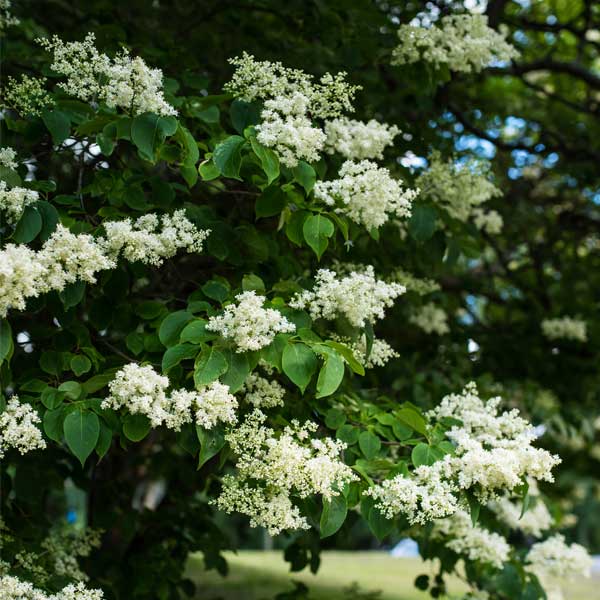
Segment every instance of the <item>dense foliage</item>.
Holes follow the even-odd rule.
[[[587,551],[600,548],[598,479],[597,309],[598,235],[597,147],[599,10],[593,2],[493,0],[477,9],[478,2],[246,2],[61,2],[0,2],[3,70],[0,163],[0,367],[1,399],[0,599],[177,598],[195,594],[184,573],[189,552],[202,551],[206,567],[227,574],[223,551],[232,547],[227,519],[278,534],[292,569],[318,569],[320,548],[368,530],[379,541],[414,536],[424,557],[440,559],[437,578],[419,577],[415,584],[437,598],[445,593],[444,574],[458,569],[472,586],[471,598],[555,598],[557,579],[589,572]],[[75,497],[83,497],[86,509],[72,526],[65,519]]]

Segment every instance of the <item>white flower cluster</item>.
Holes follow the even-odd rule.
[[[326,73],[317,84],[311,76],[300,70],[286,68],[280,62],[256,61],[252,55],[245,53],[241,57],[231,58],[230,63],[236,67],[232,80],[225,85],[225,90],[249,102],[259,99],[265,101],[261,116],[262,122],[257,125],[257,139],[263,145],[273,148],[284,166],[294,168],[301,159],[310,162],[318,161],[327,136],[321,128],[315,126],[312,120],[334,118],[345,112],[353,110],[352,103],[357,88],[345,82],[346,73],[340,73],[335,76]]]
[[[40,418],[31,405],[19,402],[18,396],[14,396],[8,400],[7,406],[0,413],[0,458],[2,458],[8,449],[13,448],[23,454],[36,449],[44,449],[46,445],[41,432],[37,426],[40,422]]]
[[[50,555],[53,563],[53,571],[55,575],[79,581],[88,581],[88,576],[79,568],[78,558],[89,556],[94,548],[100,547],[102,530],[87,528],[80,531],[57,530],[52,532],[41,544],[42,548]]]
[[[160,220],[153,214],[145,215],[132,224],[129,219],[119,222],[105,222],[106,237],[95,238],[88,234],[73,234],[60,224],[38,252],[23,245],[8,244],[0,253],[0,316],[4,316],[10,308],[24,309],[27,298],[36,296],[54,290],[60,291],[68,284],[81,280],[93,284],[96,280],[96,274],[101,271],[115,268],[120,253],[130,260],[137,260],[156,266],[160,265],[163,259],[173,256],[181,247],[191,252],[199,252],[210,231],[198,230],[185,216],[184,210],[162,217],[162,230],[154,232]]]
[[[34,203],[39,199],[39,195],[37,191],[17,186],[9,190],[6,181],[0,181],[0,211],[6,215],[7,222],[14,225],[21,217],[25,208]]]
[[[319,269],[315,277],[315,285],[312,290],[304,290],[293,298],[290,302],[291,307],[301,309],[307,309],[313,319],[323,318],[329,320],[333,320],[339,316],[344,316],[354,327],[363,328],[367,322],[373,322],[378,319],[383,319],[385,315],[385,308],[392,306],[395,299],[407,291],[405,287],[396,283],[389,283],[376,279],[373,267],[370,265],[359,271],[353,271],[346,276],[340,278],[336,272],[328,269]]]
[[[251,373],[246,379],[240,391],[244,396],[244,400],[255,407],[260,408],[270,408],[284,405],[285,389],[276,380],[269,380],[255,373]]]
[[[450,331],[447,316],[444,310],[435,306],[433,303],[427,303],[421,307],[418,311],[410,316],[409,321],[427,333],[430,334],[444,335]]]
[[[256,408],[241,425],[225,436],[236,458],[237,475],[223,477],[223,490],[216,503],[220,509],[229,513],[240,512],[249,516],[251,526],[264,526],[272,536],[285,529],[309,528],[306,520],[292,503],[291,496],[305,498],[314,494],[319,494],[328,499],[339,494],[343,485],[357,478],[350,468],[338,458],[346,445],[338,440],[311,438],[318,425],[307,421],[303,426],[295,420],[276,437],[274,430],[264,425],[266,416]]]
[[[141,414],[147,417],[154,428],[164,424],[167,428],[179,431],[184,424],[193,422],[206,429],[211,429],[221,422],[232,424],[237,420],[236,411],[238,404],[234,396],[230,394],[228,386],[216,381],[195,391],[183,389],[175,390],[168,394],[169,381],[167,377],[159,375],[150,365],[140,366],[134,362],[126,365],[116,373],[115,377],[109,384],[110,395],[102,402],[102,408],[110,408],[117,410],[124,408],[131,414]]]
[[[578,544],[566,544],[564,536],[557,534],[541,542],[533,544],[526,557],[530,570],[542,577],[546,576],[560,578],[575,579],[582,576],[589,577],[591,573],[592,560],[585,548]]]
[[[8,27],[18,25],[20,24],[20,20],[11,13],[10,11],[12,4],[11,0],[0,0],[0,35]]]
[[[8,575],[0,577],[0,600],[103,600],[104,596],[102,590],[91,590],[86,588],[82,582],[75,585],[71,584],[65,587],[60,591],[55,594],[48,595],[44,592],[36,588],[30,583],[22,581],[15,577]]]
[[[471,516],[465,511],[461,509],[449,517],[436,521],[432,531],[432,538],[442,538],[447,548],[471,561],[489,564],[497,568],[501,568],[503,564],[509,558],[510,546],[507,541],[502,535],[472,524]]]
[[[374,338],[372,344],[371,351],[367,359],[366,354],[367,346],[365,336],[361,336],[358,340],[354,341],[350,339],[333,335],[334,339],[349,346],[356,360],[366,368],[383,367],[393,358],[399,357],[399,354],[391,347],[387,341],[379,338]]]
[[[552,468],[560,462],[559,458],[542,449],[534,448],[531,443],[536,437],[534,429],[527,421],[520,417],[517,409],[498,414],[499,397],[485,402],[479,398],[475,384],[470,382],[460,394],[454,394],[444,397],[440,405],[428,414],[431,419],[454,418],[463,424],[453,426],[447,433],[447,437],[454,443],[455,449],[453,454],[448,454],[430,466],[423,465],[414,470],[410,477],[399,475],[371,489],[369,493],[378,500],[378,507],[390,518],[400,512],[405,513],[411,523],[421,523],[453,514],[459,508],[454,494],[464,490],[471,490],[482,503],[497,498],[497,492],[514,490],[525,478],[553,481]]]
[[[15,169],[18,167],[18,163],[16,160],[17,153],[13,148],[9,147],[0,148],[0,165],[5,167],[9,169]]]
[[[17,80],[12,77],[8,77],[7,82],[2,91],[3,105],[13,109],[25,116],[40,116],[43,110],[53,105],[54,102],[45,88],[46,80],[43,78],[30,77],[26,75],[22,75],[20,80]]]
[[[411,213],[412,201],[418,194],[417,190],[405,189],[401,188],[401,182],[392,178],[388,169],[378,167],[376,163],[366,160],[359,162],[345,161],[339,172],[339,178],[332,181],[316,181],[314,188],[314,193],[316,198],[331,207],[336,207],[336,211],[346,215],[353,221],[370,229],[378,228],[387,222],[390,216],[394,214],[400,217],[409,217]]]
[[[394,138],[401,132],[396,126],[378,122],[374,119],[364,122],[343,117],[325,122],[326,146],[326,151],[330,154],[337,152],[349,160],[382,159],[385,147],[393,144]]]
[[[256,126],[258,141],[263,145],[274,149],[282,164],[291,168],[296,167],[300,159],[309,162],[318,162],[325,140],[325,135],[321,129],[314,126],[308,116],[309,99],[298,91],[290,97],[279,96],[272,99],[266,100],[261,116],[262,122]]]
[[[401,43],[393,50],[392,64],[397,65],[410,64],[421,61],[431,63],[438,67],[446,64],[450,70],[458,72],[479,72],[494,61],[508,61],[519,56],[518,51],[507,41],[505,37],[488,26],[487,16],[478,14],[459,14],[442,17],[439,25],[434,25],[428,28],[402,24],[397,34]]]
[[[587,326],[586,322],[572,317],[565,316],[560,318],[548,319],[543,320],[541,324],[542,331],[544,336],[551,340],[562,339],[568,339],[583,342],[587,342]]]
[[[209,319],[206,330],[217,332],[222,336],[235,342],[237,352],[254,351],[269,345],[277,333],[291,333],[295,331],[295,325],[287,320],[277,309],[264,309],[265,298],[252,290],[243,292],[235,297],[238,304],[231,304],[225,307],[223,314]]]
[[[473,222],[478,229],[487,233],[490,235],[498,235],[502,230],[504,223],[502,216],[497,211],[493,210],[485,211],[480,208],[475,208],[472,210]]]
[[[103,101],[111,108],[121,108],[135,115],[150,112],[164,116],[177,114],[176,110],[165,100],[162,88],[163,75],[161,69],[150,69],[140,57],[131,58],[125,49],[113,59],[98,51],[95,46],[95,34],[88,33],[83,42],[63,42],[57,35],[49,39],[40,39],[39,43],[48,51],[53,53],[52,70],[67,78],[58,85],[68,94],[87,102]]]
[[[394,272],[394,278],[397,282],[406,287],[407,290],[413,292],[421,296],[426,295],[441,289],[438,283],[430,279],[417,278],[409,272],[399,269]]]
[[[495,197],[501,196],[502,192],[489,180],[490,164],[481,160],[470,160],[460,166],[451,160],[444,161],[439,152],[433,152],[429,159],[429,168],[418,177],[416,183],[424,197],[432,200],[453,218],[463,222],[473,219],[475,226],[491,234],[500,232],[502,225],[502,218],[496,211],[485,212],[480,206]]]
[[[521,516],[522,508],[522,502],[512,500],[507,496],[503,496],[489,503],[488,506],[496,515],[498,519],[507,525],[510,529],[523,532],[524,534],[539,537],[552,526],[553,520],[551,515],[546,505],[540,498],[536,496],[533,505],[528,508],[525,513]]]
[[[160,218],[152,213],[144,215],[133,222],[129,219],[103,223],[107,238],[100,238],[99,243],[110,257],[116,256],[120,253],[128,261],[138,261],[155,266],[160,266],[164,259],[174,256],[179,249],[184,248],[189,252],[201,252],[204,240],[209,236],[209,231],[199,230],[185,216],[185,210],[177,210],[171,215],[164,215]]]
[[[310,75],[301,70],[286,68],[280,62],[258,61],[251,55],[244,52],[242,56],[228,60],[236,68],[231,80],[223,87],[226,91],[248,102],[278,98],[290,98],[298,92],[308,100],[310,113],[313,117],[322,119],[333,118],[345,112],[351,112],[353,108],[352,104],[355,94],[359,87],[351,85],[345,81],[346,73],[341,72],[334,76],[326,73],[317,84]]]

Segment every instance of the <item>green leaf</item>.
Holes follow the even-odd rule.
[[[191,313],[182,310],[169,314],[161,323],[158,334],[161,342],[167,348],[178,343],[181,332],[186,324],[193,319],[193,315]]]
[[[87,458],[94,449],[98,441],[100,430],[99,419],[95,413],[81,409],[77,409],[66,416],[63,426],[63,430],[66,442],[70,450],[79,460],[83,468]]]
[[[303,232],[304,238],[308,244],[313,249],[319,260],[329,244],[328,240],[334,233],[335,229],[333,223],[326,217],[320,214],[316,214],[307,218],[303,226]]]
[[[98,441],[96,445],[95,450],[98,455],[100,459],[104,457],[110,448],[112,441],[112,430],[100,419],[100,432]]]
[[[358,438],[359,446],[362,452],[367,459],[370,460],[376,457],[381,447],[381,442],[378,436],[370,431],[364,431],[360,433]]]
[[[182,343],[189,342],[187,343],[198,344],[215,339],[218,335],[214,333],[206,330],[207,321],[203,319],[196,319],[186,324],[181,332],[179,340]]]
[[[466,490],[465,495],[469,506],[472,525],[475,526],[479,518],[481,508],[481,504],[474,495],[470,492]]]
[[[67,310],[75,306],[81,302],[85,294],[86,284],[84,281],[77,281],[77,282],[69,284],[61,291],[59,292],[59,296],[66,311]]]
[[[204,161],[198,166],[198,171],[203,181],[210,181],[215,179],[219,177],[220,171],[218,167],[211,161]]]
[[[381,541],[392,532],[394,525],[394,521],[386,518],[375,505],[369,510],[367,521],[370,529],[377,539]]]
[[[351,424],[344,424],[338,429],[336,433],[336,437],[348,445],[352,445],[356,443],[359,438],[359,430]]]
[[[66,381],[61,384],[58,388],[58,392],[64,392],[65,396],[70,399],[74,401],[78,400],[84,395],[84,391],[83,386],[79,383],[75,381]]]
[[[243,291],[256,291],[264,293],[266,288],[264,282],[261,278],[251,273],[249,274],[245,274],[242,279],[242,287]]]
[[[162,363],[162,369],[163,373],[167,373],[171,369],[182,361],[196,357],[198,353],[198,347],[192,344],[178,344],[167,349],[163,356]]]
[[[16,225],[15,230],[12,236],[12,240],[17,243],[28,243],[35,239],[37,235],[41,232],[43,223],[42,217],[35,206],[30,205],[26,206],[21,217]]]
[[[134,442],[138,442],[145,438],[151,429],[151,424],[149,419],[145,415],[139,414],[128,414],[123,420],[123,433],[128,439]]]
[[[402,441],[410,438],[413,433],[413,429],[407,425],[395,419],[392,425],[392,429],[394,434],[398,439]]]
[[[6,319],[0,319],[0,364],[5,360],[10,360],[14,349],[14,344],[12,336],[12,332],[11,327],[9,323]]]
[[[423,417],[415,410],[411,408],[405,407],[395,413],[396,418],[397,418],[408,425],[413,429],[425,436],[427,432],[427,423]]]
[[[303,227],[306,220],[310,213],[306,211],[301,210],[293,212],[287,223],[285,229],[286,236],[297,246],[302,246],[304,240]]]
[[[177,130],[178,124],[177,119],[171,116],[164,117],[151,113],[146,113],[136,116],[132,121],[131,126],[131,140],[136,146],[141,157],[153,163],[155,159],[155,151],[158,146],[163,143],[167,136],[173,135]]]
[[[49,438],[59,443],[62,440],[63,434],[64,408],[59,407],[54,409],[46,411],[43,420],[43,425],[44,431]]]
[[[431,206],[420,204],[414,204],[412,210],[411,216],[408,225],[408,229],[411,236],[416,242],[424,242],[431,238],[436,229],[437,211]]]
[[[280,214],[287,204],[287,197],[280,187],[276,186],[273,186],[266,188],[256,201],[255,210],[256,216],[257,218],[274,216]]]
[[[260,121],[260,106],[256,103],[250,103],[237,98],[231,103],[230,111],[230,115],[233,127],[241,135],[243,135],[245,129],[250,126],[258,124]]]
[[[54,144],[59,145],[70,136],[70,118],[66,113],[59,110],[54,110],[50,111],[48,110],[43,112],[42,119],[47,128],[51,134]]]
[[[351,349],[345,344],[329,340],[324,344],[331,348],[335,348],[344,358],[348,365],[353,371],[359,375],[364,375],[365,371],[364,367],[357,361]]]
[[[344,424],[346,420],[346,416],[344,412],[336,408],[332,408],[327,411],[325,419],[325,425],[331,429],[337,429]]]
[[[320,520],[320,535],[321,539],[328,537],[336,533],[344,523],[347,515],[347,499],[341,494],[333,496],[329,500],[323,499],[323,508]]]
[[[317,357],[313,350],[305,344],[301,343],[288,343],[283,351],[282,358],[282,367],[283,371],[290,379],[295,384],[304,392],[317,368]]]
[[[208,430],[204,429],[200,426],[196,426],[196,432],[200,445],[200,451],[198,459],[198,469],[200,469],[203,465],[220,451],[225,446],[225,439],[223,430],[218,427]]]
[[[36,203],[36,207],[42,219],[42,227],[39,234],[39,239],[42,241],[46,241],[55,230],[60,219],[58,212],[54,206],[48,202],[40,200]]]
[[[235,135],[227,138],[215,147],[213,155],[213,161],[221,174],[225,177],[241,180],[239,173],[241,165],[241,150],[246,141],[243,137]]]
[[[267,177],[268,184],[270,184],[280,175],[280,169],[279,160],[276,154],[271,149],[266,147],[261,144],[252,136],[250,140],[253,151],[259,159],[262,167]]]
[[[316,173],[313,167],[304,161],[300,161],[297,166],[293,168],[294,181],[300,184],[308,195],[313,188],[316,181]]]
[[[419,443],[412,449],[411,458],[415,467],[426,465],[430,466],[438,460],[443,457],[444,453],[438,449],[425,443]]]
[[[227,371],[228,367],[227,359],[223,353],[213,347],[207,348],[202,353],[196,365],[194,373],[194,381],[196,386],[206,385],[211,383],[216,380]]]
[[[369,321],[365,321],[364,331],[366,343],[366,348],[365,357],[367,360],[370,356],[372,350],[374,339],[374,333],[372,323]]]
[[[330,352],[325,358],[324,364],[321,368],[317,382],[317,392],[316,397],[320,398],[328,396],[332,394],[337,390],[343,379],[345,367],[342,357],[336,352]]]
[[[226,284],[220,281],[214,280],[210,280],[201,287],[202,291],[207,297],[222,303],[229,297],[230,289]]]
[[[247,355],[246,354],[230,351],[229,358],[229,367],[227,371],[220,379],[222,383],[229,386],[231,394],[238,392],[243,385],[251,370]]]

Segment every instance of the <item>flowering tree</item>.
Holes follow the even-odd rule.
[[[4,1],[1,26],[7,44],[15,33],[14,52],[36,55],[26,73],[16,60],[2,90],[0,305],[2,516],[0,523],[0,599],[176,598],[195,593],[184,572],[189,552],[202,551],[206,566],[227,573],[222,551],[229,547],[216,515],[240,513],[250,525],[285,537],[285,554],[294,569],[318,569],[320,541],[362,520],[379,540],[398,534],[416,537],[424,558],[440,558],[437,578],[419,577],[415,584],[437,598],[445,592],[444,575],[462,569],[475,598],[544,598],[558,577],[589,572],[590,559],[582,546],[565,541],[560,516],[545,505],[561,458],[535,443],[539,433],[528,416],[496,396],[488,377],[472,384],[470,353],[483,312],[503,323],[490,306],[456,293],[456,281],[476,280],[497,257],[509,281],[513,268],[502,250],[501,180],[479,156],[457,159],[442,141],[430,143],[421,170],[410,171],[412,135],[391,108],[389,122],[374,118],[388,109],[374,65],[360,81],[323,60],[314,76],[289,61],[265,61],[239,48],[212,83],[201,68],[179,69],[174,50],[167,80],[160,69],[150,67],[153,51],[106,50],[91,32],[67,42],[23,15],[20,24]],[[390,88],[389,72],[399,73],[433,93],[449,81],[519,60],[519,50],[482,15],[459,10],[454,14],[417,14],[417,21],[402,20],[393,48],[382,57],[382,78]],[[588,340],[584,321],[548,310],[536,326],[546,340]],[[68,489],[80,490],[86,498],[85,529],[61,527]],[[398,20],[394,11],[379,6],[364,9],[385,47],[385,27]],[[506,305],[520,299],[501,287]]]

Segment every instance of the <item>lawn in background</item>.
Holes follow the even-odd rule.
[[[189,575],[198,585],[197,600],[271,600],[276,593],[293,590],[292,581],[301,581],[309,586],[311,600],[345,600],[362,597],[350,594],[346,589],[356,582],[361,592],[382,591],[377,600],[421,600],[430,599],[429,595],[414,588],[413,583],[416,576],[423,573],[430,574],[430,566],[415,558],[394,558],[383,552],[323,552],[321,566],[316,576],[306,570],[300,573],[289,573],[289,563],[284,562],[281,552],[243,551],[236,555],[227,554],[230,570],[229,577],[223,578],[213,571],[209,572],[204,571],[201,557],[193,557],[189,566]],[[565,600],[590,600],[597,597],[600,578],[565,584]],[[449,583],[449,592],[459,598],[466,588],[458,579],[451,579]]]

